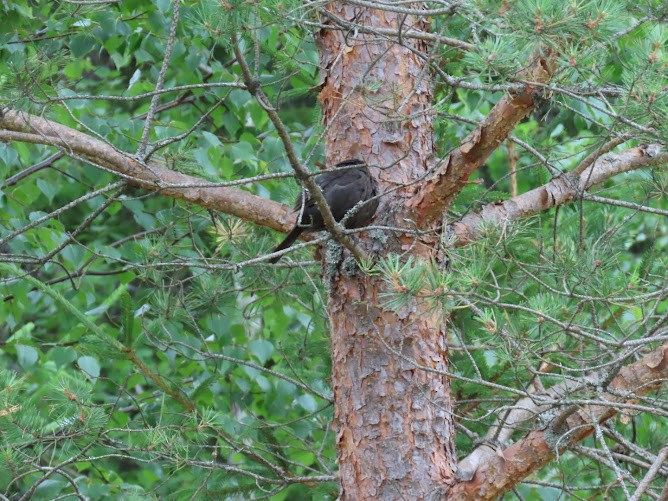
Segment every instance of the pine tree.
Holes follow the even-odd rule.
[[[665,382],[668,378],[668,241],[666,4],[656,1],[389,2],[358,0],[324,3],[282,1],[24,2],[8,0],[1,5],[0,50],[0,326],[0,493],[7,499],[105,498],[214,499],[392,499],[599,498],[663,499],[668,493]],[[366,161],[380,188],[379,207],[369,227],[348,229],[334,221],[314,180],[319,170],[353,158]],[[274,265],[271,251],[299,217],[290,204],[305,187],[322,211],[327,231],[309,233]]]

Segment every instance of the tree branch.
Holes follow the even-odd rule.
[[[466,51],[472,51],[476,50],[476,46],[470,43],[417,29],[411,27],[402,31],[393,28],[373,27],[368,27],[357,23],[349,22],[336,15],[325,8],[319,8],[318,12],[341,28],[348,30],[355,30],[360,33],[386,36],[392,39],[396,38],[399,43],[402,38],[413,38],[433,43],[446,45]],[[373,7],[378,9],[378,6]]]
[[[66,155],[64,153],[59,151],[46,159],[25,169],[17,174],[6,179],[4,183],[5,187],[13,186],[25,178],[43,169],[51,166],[55,162],[61,158]]]
[[[153,163],[144,164],[129,154],[118,150],[103,141],[68,127],[38,116],[15,110],[5,108],[0,110],[0,140],[11,140],[56,146],[67,155],[83,159],[96,167],[106,169],[123,177],[129,184],[175,198],[180,199],[217,211],[236,216],[250,222],[284,232],[290,231],[296,222],[294,212],[289,206],[257,196],[239,189],[216,185],[199,178],[171,170]]]
[[[641,497],[646,490],[657,473],[665,462],[668,457],[668,446],[664,446],[657,456],[656,460],[653,463],[645,476],[638,486],[630,501],[640,501]]]
[[[456,500],[471,499],[493,499],[502,493],[511,489],[527,476],[543,467],[553,459],[557,453],[565,450],[571,445],[587,437],[594,429],[594,423],[602,423],[616,414],[615,403],[632,401],[636,398],[664,385],[668,377],[668,342],[636,362],[622,368],[604,390],[602,397],[607,405],[592,405],[587,408],[573,411],[569,408],[566,419],[554,419],[561,422],[561,427],[551,425],[542,430],[533,430],[525,437],[503,451],[501,457],[497,454],[488,454],[480,458],[479,464],[469,466],[475,468],[475,473],[471,481],[461,481],[452,488],[448,499]]]
[[[573,172],[554,178],[545,185],[504,201],[491,203],[484,206],[477,212],[467,215],[452,225],[461,245],[469,243],[477,238],[482,225],[486,223],[505,223],[527,217],[556,206],[571,202],[575,200],[594,185],[599,184],[620,173],[668,162],[668,152],[662,152],[660,145],[645,145],[626,150],[618,154],[610,154],[599,158],[583,170],[576,168]]]
[[[539,88],[530,82],[544,83],[550,80],[556,67],[550,53],[536,55],[533,63],[523,76],[528,80],[522,91],[510,93],[503,97],[473,131],[444,159],[439,167],[427,180],[415,197],[412,203],[418,214],[418,223],[420,227],[425,227],[439,219],[466,184],[470,176],[508,136],[518,123],[529,114],[535,105],[534,94]]]
[[[173,1],[173,15],[161,68],[159,72],[155,90],[158,91],[163,90],[165,77],[174,46],[176,37],[176,31],[179,19],[180,11],[180,0]],[[155,94],[152,98],[145,122],[140,143],[137,154],[142,160],[146,160],[145,155],[149,140],[151,129],[160,98],[159,94]]]
[[[323,218],[324,226],[331,234],[335,240],[350,250],[358,262],[364,261],[367,256],[344,231],[344,227],[335,220],[322,191],[314,179],[300,162],[295,153],[288,131],[277,112],[270,104],[267,96],[262,89],[259,82],[255,80],[239,45],[238,38],[235,32],[232,36],[232,42],[235,55],[242,71],[242,77],[250,93],[264,110],[277,130],[278,135],[282,141],[289,161],[298,179],[308,191],[310,196],[314,201]]]

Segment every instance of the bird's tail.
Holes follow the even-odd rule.
[[[289,234],[286,237],[272,252],[276,252],[284,250],[290,247],[294,243],[304,230],[304,228],[298,225],[297,224]],[[276,256],[268,261],[273,264],[279,261],[282,256]]]

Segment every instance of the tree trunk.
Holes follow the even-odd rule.
[[[335,418],[342,499],[352,500],[373,499],[438,499],[454,481],[455,458],[452,407],[449,382],[441,374],[416,368],[416,364],[442,371],[447,369],[445,335],[438,315],[413,302],[396,313],[383,308],[382,293],[392,286],[374,276],[364,276],[344,260],[336,270],[333,263],[324,263],[324,272],[330,288],[329,312],[331,324]],[[429,76],[424,64],[426,49],[420,41],[403,40],[405,47],[377,36],[323,29],[319,38],[323,86],[320,96],[326,125],[326,156],[329,164],[358,157],[369,163],[385,195],[376,215],[375,224],[413,228],[407,219],[416,220],[407,203],[415,192],[412,182],[424,176],[433,153],[431,116],[428,112],[432,99]],[[432,257],[435,247],[433,241],[406,234],[383,235],[370,231],[361,240],[361,247],[372,256],[406,252],[424,258]],[[412,17],[350,5],[330,4],[327,9],[337,17],[375,28],[424,28],[423,22]]]

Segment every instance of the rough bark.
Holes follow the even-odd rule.
[[[558,426],[552,425],[543,430],[534,430],[525,437],[503,451],[502,457],[496,454],[487,456],[478,467],[471,481],[458,483],[450,492],[448,499],[456,500],[493,499],[512,488],[531,473],[541,468],[554,459],[556,452],[565,450],[567,446],[583,439],[591,434],[594,429],[593,422],[602,423],[617,413],[616,402],[633,402],[638,396],[642,396],[664,384],[668,376],[668,344],[664,344],[638,361],[621,369],[617,375],[610,383],[600,399],[608,401],[611,405],[593,405],[584,407],[572,413]]]
[[[382,308],[385,283],[376,277],[363,277],[344,261],[337,271],[334,263],[325,263],[325,273],[330,289],[329,311],[331,322],[335,419],[342,500],[380,499],[387,500],[440,498],[454,478],[455,459],[449,382],[442,375],[418,369],[393,352],[399,353],[421,365],[440,370],[448,369],[444,333],[437,316],[416,303],[410,304],[397,313]],[[372,169],[385,193],[376,216],[376,223],[407,227],[406,220],[416,218],[408,204],[415,188],[411,183],[425,174],[433,150],[431,121],[428,111],[432,100],[427,72],[422,59],[405,47],[368,35],[325,30],[319,36],[323,85],[320,96],[326,125],[326,153],[330,163],[354,157],[363,158],[369,164],[389,169]],[[424,29],[421,22],[389,12],[333,3],[326,6],[337,17],[363,25],[396,30],[402,21],[404,29]],[[421,244],[408,235],[387,236],[373,233],[360,243],[371,255],[410,250],[411,254],[429,257],[435,246]],[[425,52],[424,42],[412,39],[404,42],[410,49]]]
[[[503,97],[473,131],[444,159],[421,187],[420,191],[411,203],[418,211],[418,223],[420,227],[428,226],[441,218],[456,196],[464,187],[472,173],[483,164],[492,152],[504,141],[519,122],[529,114],[535,105],[534,94],[539,88],[529,82],[544,83],[550,80],[556,68],[552,55],[549,53],[536,55],[532,64],[523,77],[529,81],[522,91],[510,93]]]

